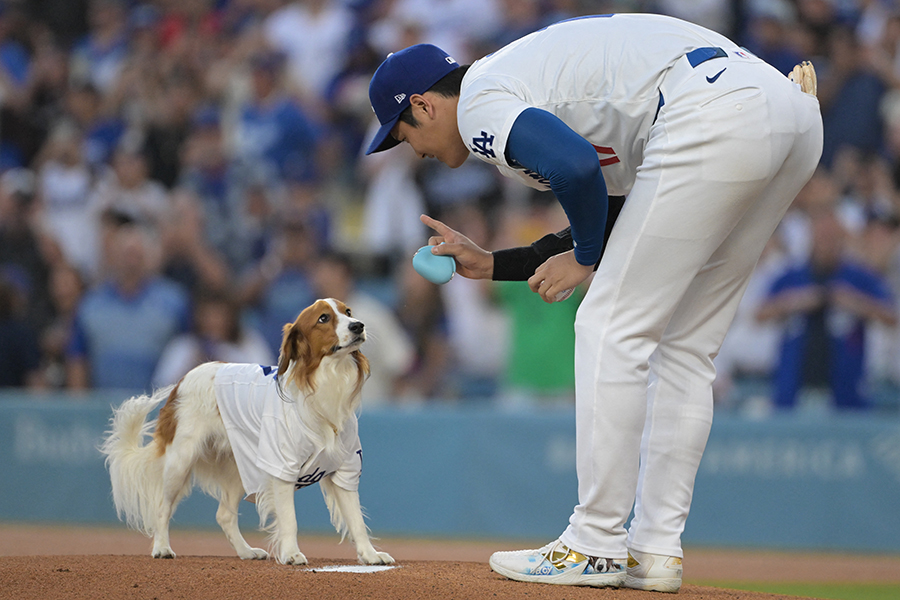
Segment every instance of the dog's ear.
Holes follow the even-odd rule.
[[[283,339],[279,362],[279,373],[284,377],[283,381],[291,380],[301,389],[315,390],[315,385],[313,373],[321,360],[320,356],[315,355],[309,340],[303,333],[303,328],[297,323],[287,323],[283,329]],[[293,371],[288,375],[288,369],[293,360]]]
[[[295,323],[286,323],[283,328],[283,339],[279,357],[278,370],[279,375],[285,379],[288,377],[288,371],[291,361],[297,362],[302,360],[303,352],[303,347],[306,343],[301,330]]]

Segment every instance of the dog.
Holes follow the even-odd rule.
[[[298,546],[294,490],[319,482],[332,522],[343,540],[349,535],[363,564],[393,564],[391,555],[375,550],[369,537],[357,490],[362,458],[357,426],[357,414],[363,384],[369,373],[369,362],[359,349],[367,337],[362,322],[354,318],[346,304],[334,299],[320,299],[302,311],[294,322],[285,324],[277,368],[258,365],[212,362],[195,367],[175,385],[128,399],[115,409],[101,447],[110,474],[113,498],[119,518],[153,539],[152,557],[175,558],[169,542],[169,522],[178,503],[196,486],[219,501],[216,520],[241,559],[268,559],[269,551],[249,546],[238,528],[238,506],[243,497],[256,502],[261,528],[270,532],[269,549],[279,563],[296,565],[308,563]],[[148,415],[165,400],[157,419],[148,421]]]

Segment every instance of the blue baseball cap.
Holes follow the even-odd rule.
[[[410,95],[424,93],[446,75],[460,66],[455,59],[439,48],[430,44],[418,44],[389,55],[376,71],[370,83],[369,94],[371,104],[381,125],[366,151],[367,155],[395,147],[399,142],[389,134],[398,121],[401,113],[410,105]]]

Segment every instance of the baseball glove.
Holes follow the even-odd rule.
[[[810,61],[804,61],[794,67],[792,71],[788,76],[791,81],[800,85],[802,91],[811,95],[816,96],[817,92],[817,79],[814,67]]]

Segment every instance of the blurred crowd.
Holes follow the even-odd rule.
[[[547,406],[573,403],[573,320],[583,289],[564,302],[547,306],[523,284],[454,279],[443,287],[430,284],[412,271],[410,257],[430,236],[417,217],[424,212],[447,222],[487,249],[525,245],[568,224],[553,197],[510,184],[484,163],[472,159],[455,171],[415,156],[408,147],[366,158],[361,151],[376,122],[366,95],[370,76],[387,54],[417,42],[434,42],[464,65],[531,31],[566,18],[609,12],[655,12],[684,18],[726,34],[786,74],[805,58],[816,66],[826,143],[819,171],[793,205],[762,259],[718,359],[717,403],[743,411],[823,407],[899,410],[900,396],[900,334],[896,326],[900,295],[900,0],[141,0],[0,0],[0,386],[43,390],[144,389],[174,383],[190,368],[206,360],[276,363],[282,326],[318,296],[343,298],[367,326],[373,375],[363,394],[368,404],[448,401]]]

